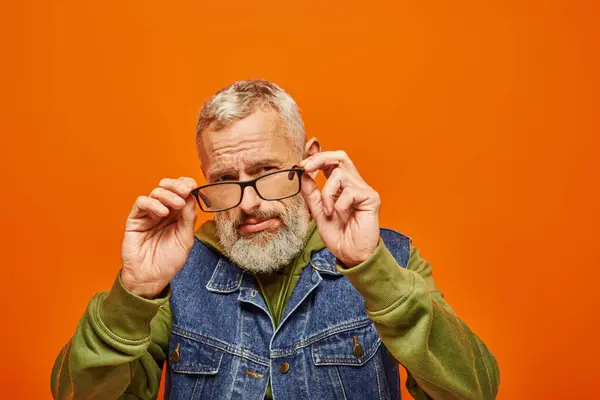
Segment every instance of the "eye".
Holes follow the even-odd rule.
[[[265,167],[261,167],[256,170],[253,175],[256,176],[261,176],[273,171],[278,170],[278,168],[273,166],[263,166]]]
[[[215,182],[231,181],[236,179],[234,177],[230,175],[224,175],[226,176],[222,176],[216,179]]]

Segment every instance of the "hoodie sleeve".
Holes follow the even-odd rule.
[[[54,364],[51,375],[51,390],[54,399],[84,400],[101,399],[157,399],[163,364],[166,358],[169,340],[171,320],[169,301],[171,286],[167,286],[157,299],[148,300],[130,292],[122,285],[120,270],[110,292],[100,292],[92,298],[79,322],[74,335],[61,350]]]
[[[420,256],[419,250],[411,245],[408,268],[401,268],[380,238],[378,246],[369,259],[351,268],[345,268],[338,260],[337,270],[347,277],[365,300],[368,316],[374,323],[383,343],[396,360],[406,368],[408,374],[406,387],[416,400],[426,399],[495,399],[499,384],[499,370],[495,358],[480,338],[456,315],[434,283],[431,265]]]

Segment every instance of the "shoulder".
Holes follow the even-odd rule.
[[[179,283],[183,281],[197,281],[199,279],[208,281],[219,258],[219,254],[212,248],[196,238],[192,248],[188,254],[185,264],[182,269],[178,272],[174,278],[175,283]]]

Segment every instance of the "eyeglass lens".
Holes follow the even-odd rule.
[[[277,200],[297,194],[300,188],[299,175],[294,171],[283,171],[266,175],[256,180],[255,185],[258,192],[259,196],[266,200]],[[214,211],[233,207],[240,203],[242,195],[241,185],[231,182],[208,186],[199,190],[198,197],[206,211]]]

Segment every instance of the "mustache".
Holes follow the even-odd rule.
[[[234,227],[237,228],[251,219],[266,220],[266,219],[275,218],[283,219],[283,213],[275,211],[264,211],[258,210],[250,214],[245,213],[245,212],[238,216],[235,220],[231,221]]]

